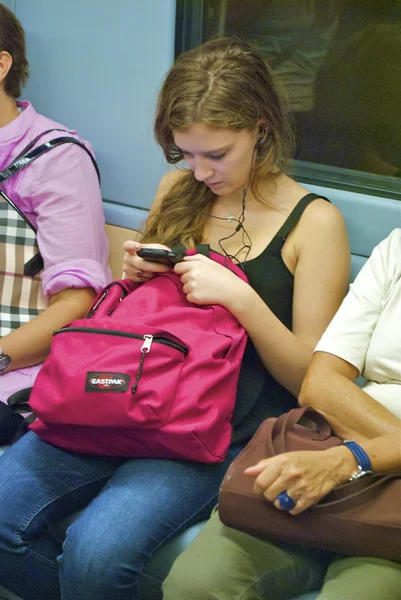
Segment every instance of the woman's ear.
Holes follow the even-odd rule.
[[[261,119],[258,123],[258,130],[257,145],[259,145],[263,143],[266,139],[268,132],[267,124],[263,121]]]
[[[1,51],[0,54],[0,84],[3,88],[4,87],[4,83],[7,76],[12,66],[13,60],[11,54],[6,51]]]

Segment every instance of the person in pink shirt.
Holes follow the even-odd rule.
[[[104,227],[105,223],[98,177],[90,157],[84,149],[73,143],[66,143],[41,156],[24,169],[0,185],[0,189],[15,203],[37,230],[37,242],[44,264],[41,276],[44,309],[27,322],[13,329],[7,318],[3,299],[0,303],[0,401],[5,402],[10,395],[17,391],[32,386],[42,363],[49,350],[53,332],[73,320],[81,317],[85,314],[95,295],[112,278],[108,266],[108,242]],[[42,135],[34,147],[60,136],[67,135],[78,139],[77,133],[37,113],[29,101],[17,101],[28,76],[28,63],[26,58],[24,31],[13,13],[0,3],[0,173],[40,134],[52,129],[61,129],[69,133],[55,131]],[[4,223],[0,221],[0,262],[0,287],[5,285],[9,269],[4,266],[5,259],[2,255],[6,233]],[[91,147],[87,142],[83,142],[91,153]]]

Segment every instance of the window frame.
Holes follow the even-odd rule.
[[[289,163],[287,173],[296,180],[305,184],[317,185],[329,188],[348,190],[352,192],[393,199],[401,200],[401,177],[382,175],[317,163],[302,161],[293,158]],[[206,5],[207,0],[176,0],[175,47],[175,59],[181,53],[201,44],[204,40]]]

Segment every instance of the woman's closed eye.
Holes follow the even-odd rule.
[[[207,153],[203,156],[212,160],[221,160],[226,154],[226,152],[224,152],[220,154],[211,154]],[[185,151],[182,151],[183,158],[186,160],[194,158],[192,157],[194,156],[190,153]]]
[[[224,152],[218,155],[207,154],[206,157],[211,159],[214,160],[220,160],[227,154]]]

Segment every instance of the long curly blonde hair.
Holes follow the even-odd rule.
[[[264,201],[258,190],[261,181],[276,178],[277,168],[281,171],[293,148],[293,135],[290,118],[286,111],[271,72],[261,55],[247,42],[234,38],[220,38],[206,43],[181,55],[167,74],[159,94],[154,127],[155,136],[168,162],[172,165],[183,160],[182,151],[174,144],[174,132],[188,127],[196,123],[238,131],[245,129],[253,131],[261,120],[267,124],[268,133],[258,147],[251,182],[252,191],[259,201]],[[196,180],[192,171],[187,168],[163,198],[158,209],[147,219],[142,242],[159,242],[171,246],[179,242],[190,248],[200,242],[208,213],[216,196],[205,183]]]

